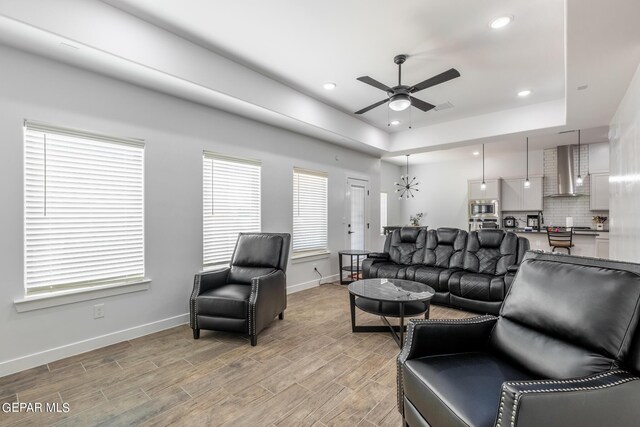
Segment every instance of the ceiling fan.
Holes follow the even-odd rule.
[[[398,66],[398,85],[391,88],[368,76],[359,77],[357,80],[387,92],[388,98],[373,104],[354,113],[357,114],[362,114],[385,103],[389,102],[389,108],[395,111],[403,111],[412,105],[417,108],[425,112],[434,108],[436,106],[416,98],[410,95],[417,92],[453,79],[461,76],[456,69],[452,68],[442,73],[421,82],[413,86],[402,85],[401,80],[401,66],[407,60],[407,55],[398,55],[394,57],[394,61]]]

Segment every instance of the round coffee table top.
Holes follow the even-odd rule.
[[[356,296],[372,300],[380,301],[397,302],[428,301],[434,296],[435,290],[429,286],[422,283],[407,280],[395,279],[385,279],[376,278],[355,281],[349,284],[348,289],[350,293]]]

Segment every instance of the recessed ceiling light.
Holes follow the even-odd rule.
[[[489,25],[493,29],[499,29],[503,28],[508,25],[513,21],[513,16],[507,15],[509,16],[505,16],[499,17],[491,21]]]
[[[323,88],[326,90],[333,90],[337,86],[336,83],[332,82],[328,82],[323,84]]]
[[[399,125],[400,123],[400,121],[396,120],[394,120],[389,123],[393,126]]]
[[[531,94],[531,90],[523,90],[519,92],[516,94],[520,97],[526,97],[530,95]]]
[[[480,152],[479,151],[475,151],[472,153],[475,157],[476,156],[480,155]]]

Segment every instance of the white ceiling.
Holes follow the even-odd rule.
[[[411,120],[414,128],[441,122],[563,98],[565,77],[564,56],[564,0],[448,0],[406,0],[401,2],[388,0],[327,0],[312,2],[288,0],[250,0],[220,3],[207,0],[103,0],[108,3],[197,43],[351,114],[355,111],[385,98],[386,93],[355,80],[358,76],[368,75],[390,86],[397,84],[397,66],[392,62],[396,54],[409,54],[409,59],[403,67],[403,84],[414,84],[453,67],[463,75],[459,78],[420,92],[417,97],[433,104],[452,103],[455,108],[425,113],[411,107]],[[407,129],[410,112],[393,113],[385,105],[359,116],[370,124],[392,132]],[[491,30],[488,24],[493,18],[509,14],[515,18],[512,24],[501,30]],[[534,92],[526,99],[518,98],[515,93],[527,87]],[[337,82],[337,88],[329,93],[321,85],[328,81]],[[388,118],[401,120],[402,125],[387,128]]]
[[[474,157],[474,152],[482,152],[482,142],[471,142],[465,146],[412,154],[409,161],[413,164],[424,164],[457,161],[461,159]],[[548,149],[563,145],[577,145],[577,132],[568,131],[560,133],[556,132],[529,136],[529,147],[530,151]],[[525,136],[510,136],[484,141],[485,146],[490,145],[490,152],[513,153],[525,153]],[[601,126],[594,128],[581,130],[581,144],[588,144],[609,142],[608,134],[609,126]],[[405,155],[384,158],[384,160],[398,165],[404,165],[407,161]]]
[[[377,156],[386,157],[510,141],[517,145],[526,136],[550,135],[564,130],[608,125],[640,61],[640,0],[561,0],[363,0],[308,2],[286,0],[228,2],[160,0],[1,0],[0,5],[0,43],[155,90]],[[404,82],[411,85],[454,66],[463,76],[419,93],[420,98],[435,104],[450,101],[454,109],[424,113],[412,108],[413,129],[407,130],[406,111],[400,127],[386,127],[388,107],[381,107],[360,117],[351,113],[384,97],[384,93],[355,80],[363,74],[392,85],[398,71],[391,59],[400,52],[411,55],[403,70]],[[514,23],[500,31],[489,30],[488,23],[494,16],[514,14]],[[325,92],[320,86],[329,79],[339,85],[334,92]],[[530,98],[520,99],[514,94],[525,87],[534,91]],[[587,83],[587,91],[577,88]]]

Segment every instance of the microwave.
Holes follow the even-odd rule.
[[[498,204],[498,200],[471,200],[469,203],[469,218],[483,218],[487,217],[491,218],[495,217],[497,218],[499,214]]]

